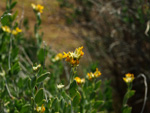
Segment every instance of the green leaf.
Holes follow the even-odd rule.
[[[93,113],[97,113],[97,111],[98,110],[94,109],[90,112]]]
[[[3,16],[1,18],[1,22],[3,26],[11,24],[10,23],[10,17],[11,17],[9,13],[7,13],[3,14]]]
[[[64,91],[62,91],[62,95],[65,100],[70,100],[70,98],[68,94]]]
[[[16,18],[18,14],[18,11],[16,11],[12,16],[11,20],[14,21]]]
[[[126,94],[125,95],[124,99],[124,103],[125,105],[129,98],[131,98],[135,93],[135,91],[133,90],[128,90]]]
[[[42,87],[41,89],[38,89],[40,90],[36,93],[35,98],[35,102],[38,104],[42,101],[44,97],[44,92]]]
[[[70,89],[76,89],[77,88],[77,84],[75,80],[70,84],[69,90]]]
[[[100,106],[104,104],[104,101],[100,100],[98,102],[97,100],[94,104],[94,108],[96,109],[100,108]]]
[[[34,88],[36,84],[37,78],[38,77],[34,76],[31,81],[31,88]]]
[[[28,86],[31,90],[31,80],[32,79],[28,78]]]
[[[69,91],[70,96],[72,99],[75,95],[76,97],[77,90],[75,89],[76,90],[72,89],[70,90]]]
[[[123,110],[123,113],[131,113],[132,109],[132,108],[127,106],[127,108],[126,106]]]
[[[42,48],[38,51],[38,60],[39,60],[41,64],[43,64],[47,55],[47,50]]]
[[[23,85],[23,79],[21,78],[20,77],[17,84],[20,89]]]
[[[55,98],[52,104],[52,108],[53,108],[55,112],[59,112],[59,102],[58,98]]]
[[[76,91],[77,85],[77,84],[75,80],[70,84],[69,93],[72,98],[75,96],[76,96],[77,90]]]
[[[128,99],[129,98],[131,97],[135,94],[135,90],[129,90],[127,94]]]
[[[17,59],[18,58],[18,54],[19,50],[17,47],[13,47],[11,54],[11,58],[13,59]]]
[[[16,6],[17,2],[18,1],[16,1],[12,3],[10,7],[10,9],[12,9]]]
[[[18,73],[20,70],[20,66],[18,61],[14,62],[16,63],[11,67],[11,74],[18,74]]]
[[[95,98],[96,94],[96,92],[94,91],[90,94],[90,98],[91,100]]]
[[[50,73],[51,72],[47,72],[43,74],[37,78],[37,83],[44,81],[48,76]]]
[[[26,112],[30,111],[30,109],[31,105],[29,104],[24,104],[26,105],[22,106],[20,113],[28,113]]]
[[[65,105],[65,100],[62,98],[60,101],[61,109],[64,109]]]
[[[80,93],[77,91],[76,95],[73,100],[73,105],[74,107],[78,105],[80,103],[81,97]]]
[[[100,80],[96,82],[95,86],[95,90],[99,89],[101,84],[101,80]]]

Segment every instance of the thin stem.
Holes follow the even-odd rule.
[[[72,100],[71,103],[71,113],[73,113],[73,109]]]
[[[146,106],[147,96],[148,89],[146,77],[144,74],[140,74],[140,75],[139,74],[137,78],[141,77],[139,76],[143,77],[144,79],[145,91],[145,93],[143,105],[141,112],[142,113],[144,112],[145,104]]]
[[[131,91],[132,87],[132,83],[127,83],[127,88],[128,86],[127,91],[124,97],[123,102],[122,110],[123,110],[128,101],[128,96],[127,96],[130,91]]]
[[[33,66],[33,63],[27,54],[23,47],[20,46],[20,48],[25,56],[25,57],[31,66],[32,64]]]
[[[12,94],[10,92],[9,87],[8,87],[6,78],[4,78],[5,82],[5,86],[7,90],[8,94],[10,97],[11,98],[13,98]]]
[[[62,61],[64,68],[66,77],[69,82],[69,76],[68,67],[67,67],[65,62]]]
[[[70,85],[71,83],[73,80],[72,81],[73,77],[73,68],[71,68],[70,77]]]
[[[46,49],[47,46],[45,41],[43,41],[44,47],[44,57],[43,68],[45,67],[45,63],[46,55],[46,51],[47,47]]]
[[[8,61],[8,65],[10,71],[11,68],[11,57],[12,45],[12,35],[11,33],[10,40],[10,45],[9,52]]]

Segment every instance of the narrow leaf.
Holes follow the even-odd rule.
[[[36,94],[35,97],[35,102],[38,104],[42,101],[44,97],[44,92],[42,87]]]
[[[76,95],[73,100],[73,106],[76,106],[80,103],[81,97],[80,93],[77,91]]]
[[[44,81],[48,76],[50,73],[51,72],[47,72],[43,74],[37,78],[37,83]]]

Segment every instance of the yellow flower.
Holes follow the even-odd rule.
[[[36,71],[41,67],[41,64],[40,64],[36,66],[32,66],[33,70]]]
[[[126,77],[123,77],[123,80],[127,83],[131,83],[134,79],[134,74],[128,73],[124,76]]]
[[[63,54],[62,53],[58,53],[52,60],[54,62],[58,61],[59,60],[63,59]]]
[[[17,27],[16,30],[18,32],[22,32],[22,30]]]
[[[68,63],[69,61],[72,66],[77,66],[79,64],[79,60],[84,54],[83,50],[82,52],[83,47],[84,46],[77,48],[74,52],[70,52],[66,53],[64,52],[63,58],[66,58],[66,60]]]
[[[2,26],[2,30],[5,32],[11,33],[11,31],[9,27],[7,26]]]
[[[83,48],[83,46],[78,48],[74,51],[73,56],[74,58],[78,59],[85,54],[84,53],[82,50]]]
[[[15,35],[17,35],[18,34],[16,30],[12,30],[12,34]]]
[[[93,74],[92,72],[88,73],[87,72],[87,77],[90,81],[91,80],[100,76],[101,74],[101,73],[98,69],[97,67],[96,70]]]
[[[21,32],[23,31],[17,27],[15,30],[12,30],[12,34],[15,35],[16,35]]]
[[[94,75],[91,71],[90,73],[87,73],[87,77],[90,81],[91,80],[96,77]]]
[[[41,107],[38,107],[37,105],[36,111],[40,113],[44,113],[45,112],[45,108],[43,104]]]
[[[82,79],[78,77],[75,77],[74,80],[79,84],[85,83],[85,79],[84,78]]]
[[[96,78],[100,76],[101,74],[101,73],[98,69],[97,67],[96,70],[94,74],[94,75]]]
[[[31,5],[34,10],[40,13],[43,13],[44,6],[37,4],[39,5],[36,5],[32,3]]]
[[[31,7],[34,9],[36,9],[36,5],[32,3],[31,2]]]
[[[63,58],[65,58],[69,55],[67,53],[63,52],[64,53]]]

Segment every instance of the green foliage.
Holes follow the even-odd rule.
[[[44,81],[46,79],[50,73],[51,72],[46,72],[48,73],[45,73],[41,75],[37,78],[37,83]]]
[[[0,112],[5,113],[5,112],[16,113],[38,113],[36,112],[43,113],[43,112],[50,113],[56,112],[65,113],[71,113],[75,112],[88,113],[95,113],[99,112],[102,113],[109,112],[113,112],[112,101],[112,88],[110,87],[111,83],[110,80],[102,80],[95,78],[90,80],[86,77],[82,84],[78,83],[74,78],[77,74],[77,67],[71,67],[71,72],[69,76],[70,81],[66,79],[68,78],[63,76],[64,70],[63,60],[61,61],[51,62],[52,58],[49,56],[54,56],[54,54],[44,43],[43,47],[42,39],[43,33],[40,34],[39,31],[41,23],[41,15],[34,11],[37,20],[35,24],[34,32],[34,36],[33,36],[36,40],[33,39],[29,40],[24,36],[25,33],[20,31],[15,34],[13,31],[20,26],[15,20],[17,16],[18,12],[16,11],[13,15],[12,10],[15,6],[17,2],[12,2],[11,0],[7,0],[6,8],[6,12],[2,15],[1,19],[0,28],[0,78]],[[127,92],[125,96],[125,101],[123,105],[123,113],[131,112],[131,107],[127,107],[127,100],[134,95],[134,91],[130,89]],[[87,0],[82,1],[82,5],[88,5],[89,7],[86,12],[88,16],[88,11],[93,5]],[[92,64],[88,70],[94,72],[98,65],[99,64]],[[76,17],[82,13],[76,8],[76,15],[71,16]],[[27,30],[28,26],[26,25],[28,21],[24,19],[24,26]],[[46,65],[46,58],[49,60],[50,64]],[[67,4],[67,7],[71,7],[73,5]],[[36,64],[39,63],[39,65]]]
[[[38,104],[42,101],[44,97],[44,93],[43,89],[39,89],[35,96],[35,102]]]

